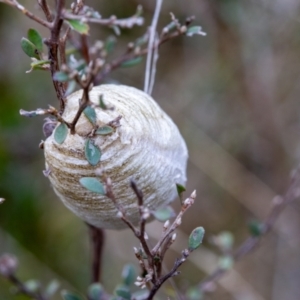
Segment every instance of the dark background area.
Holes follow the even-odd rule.
[[[170,269],[175,258],[186,245],[187,236],[193,228],[202,225],[206,230],[205,242],[181,269],[183,273],[174,280],[178,288],[185,288],[189,283],[195,285],[217,266],[219,251],[209,243],[210,237],[225,230],[234,233],[236,247],[248,236],[247,223],[251,220],[265,218],[271,206],[271,200],[277,194],[283,193],[288,184],[290,172],[299,163],[300,151],[299,135],[300,49],[300,3],[296,0],[201,0],[175,1],[165,0],[159,22],[159,29],[170,22],[169,12],[173,12],[182,22],[187,16],[196,15],[195,24],[201,25],[208,36],[181,37],[161,47],[153,96],[179,127],[189,148],[189,155],[187,193],[197,190],[197,200],[193,208],[185,215],[179,236],[166,262],[166,268]],[[19,257],[20,265],[18,273],[22,281],[37,277],[43,284],[56,277],[65,288],[84,292],[89,282],[89,246],[86,226],[59,202],[42,172],[44,165],[43,152],[37,146],[43,138],[42,129],[43,117],[29,119],[19,116],[19,109],[31,110],[49,105],[58,105],[48,72],[40,71],[24,74],[30,67],[30,61],[21,50],[20,41],[29,28],[36,28],[47,38],[48,32],[10,7],[0,3],[0,196],[7,199],[0,207],[0,254],[9,252]],[[207,296],[207,299],[276,299],[300,299],[300,234],[300,219],[299,202],[294,202],[283,212],[274,229],[262,242],[258,249],[239,263],[217,284],[215,292]],[[103,284],[111,292],[119,280],[122,267],[126,262],[136,262],[131,247],[139,245],[129,230],[118,232],[108,231],[104,257]],[[134,14],[137,4],[143,4],[146,26],[124,31],[118,39],[116,55],[122,51],[127,43],[144,33],[154,11],[154,1],[105,0],[87,2],[98,9],[104,18],[114,14],[121,18]],[[144,64],[136,67],[114,71],[108,79],[143,89]],[[0,299],[26,299],[21,296],[12,296],[9,291],[10,285],[0,277]],[[108,29],[93,24],[90,38],[104,39],[113,33]],[[148,233],[154,239],[162,225],[154,222],[149,226]],[[41,15],[33,1],[21,1],[25,6]],[[171,287],[167,284],[164,291],[172,295]],[[175,200],[174,206],[177,210],[179,206]]]

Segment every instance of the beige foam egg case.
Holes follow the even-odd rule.
[[[132,223],[137,224],[139,216],[136,196],[130,186],[130,179],[134,179],[138,187],[143,193],[145,206],[152,210],[165,206],[177,196],[176,184],[184,185],[186,180],[187,149],[184,141],[177,127],[170,118],[149,95],[135,88],[122,85],[108,84],[94,87],[89,94],[92,103],[99,106],[99,98],[102,94],[105,104],[109,107],[114,107],[114,110],[104,110],[99,107],[95,107],[97,126],[103,126],[121,115],[120,126],[115,128],[111,134],[95,136],[91,138],[92,142],[101,152],[101,159],[96,165],[92,165],[87,161],[84,150],[87,136],[93,129],[93,125],[83,113],[76,125],[76,134],[70,134],[69,130],[66,138],[62,144],[57,143],[54,137],[54,132],[45,141],[44,148],[46,167],[50,172],[48,177],[56,194],[65,205],[74,213],[86,222],[99,228],[116,229],[126,228],[125,224],[117,215],[118,211],[111,199],[103,195],[91,192],[80,184],[80,179],[84,177],[92,177],[99,178],[99,169],[104,170],[106,176],[111,179],[113,192],[117,202],[123,206],[126,212],[126,216]],[[68,122],[72,122],[78,109],[82,91],[77,91],[67,98],[66,106],[62,117]]]

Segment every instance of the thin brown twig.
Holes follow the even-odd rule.
[[[144,21],[144,18],[139,16],[136,14],[128,18],[123,19],[119,19],[118,20],[116,16],[111,16],[111,17],[107,19],[95,18],[87,17],[83,15],[78,15],[72,14],[65,10],[64,9],[63,14],[63,15],[65,19],[75,20],[79,20],[85,23],[93,23],[102,25],[107,26],[118,26],[124,28],[131,28],[136,25],[137,26],[142,26]]]
[[[140,241],[144,251],[147,256],[148,263],[150,268],[154,270],[153,266],[154,258],[152,253],[149,247],[145,237],[146,235],[145,231],[145,227],[146,221],[149,216],[149,212],[144,208],[143,197],[142,191],[138,189],[137,185],[136,185],[135,181],[131,180],[130,184],[137,197],[138,201],[140,220],[139,225],[140,229],[137,235],[136,236]],[[156,275],[154,271],[153,273],[153,280],[155,283],[156,277]]]
[[[156,255],[158,252],[160,248],[167,238],[167,237],[171,235],[181,223],[183,214],[192,206],[196,197],[196,191],[194,191],[189,198],[186,199],[183,204],[180,212],[179,212],[171,226],[168,228],[162,237],[157,243],[152,250],[152,254]]]
[[[19,10],[25,15],[36,22],[49,29],[51,29],[51,23],[42,19],[38,17],[28,10],[22,5],[17,1],[15,0],[3,0],[1,1],[0,1],[13,7]]]
[[[190,254],[191,252],[187,249],[186,249],[182,251],[182,255],[180,259],[176,259],[175,263],[171,271],[159,279],[155,284],[150,291],[150,292],[146,299],[148,300],[152,300],[155,295],[165,281],[172,277],[176,276],[180,274],[180,272],[178,272],[178,268],[184,263]]]
[[[52,22],[53,21],[53,17],[51,13],[48,5],[46,0],[38,0],[38,3],[41,8],[43,11],[48,22]]]
[[[122,56],[117,58],[111,62],[105,65],[103,69],[100,73],[96,78],[96,84],[101,83],[107,75],[111,73],[114,70],[121,66],[123,63],[132,59],[146,55],[148,52],[148,48],[144,48],[146,49],[143,49],[138,52],[132,52],[128,53],[128,51]],[[182,31],[182,32],[177,31],[165,36],[161,37],[157,44],[153,46],[158,48],[163,44],[168,41],[181,35],[185,34],[186,33]]]
[[[89,224],[88,223],[90,234],[90,238],[92,245],[92,283],[99,282],[101,282],[101,261],[103,250],[105,237],[104,232],[104,230],[95,227]]]
[[[6,277],[12,284],[14,284],[17,288],[19,293],[21,293],[33,299],[38,300],[46,300],[48,299],[39,292],[40,291],[34,292],[30,291],[14,274],[12,274]]]

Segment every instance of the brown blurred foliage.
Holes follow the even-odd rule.
[[[299,132],[300,29],[299,17],[300,3],[296,0],[201,0],[175,1],[165,0],[159,23],[161,28],[168,23],[170,10],[182,21],[186,16],[195,15],[196,21],[208,35],[204,37],[181,37],[161,47],[153,96],[166,112],[172,117],[186,139],[190,153],[187,188],[188,194],[196,188],[198,197],[194,209],[186,214],[174,251],[169,257],[166,268],[170,268],[174,259],[186,244],[186,236],[194,227],[202,225],[206,230],[205,245],[181,268],[182,273],[175,281],[178,288],[186,288],[188,283],[195,284],[216,267],[218,251],[209,244],[210,237],[224,230],[234,233],[236,246],[248,235],[247,222],[252,219],[262,220],[269,210],[271,201],[276,194],[284,192],[288,182],[290,170],[297,166],[300,155]],[[84,291],[89,281],[89,252],[87,232],[84,224],[67,210],[56,198],[42,172],[44,167],[43,152],[37,148],[42,136],[42,118],[28,119],[19,116],[19,108],[30,110],[49,105],[58,105],[49,75],[45,72],[25,73],[31,63],[20,48],[20,40],[31,26],[47,36],[45,30],[13,9],[0,3],[0,196],[7,199],[0,207],[0,253],[10,252],[18,256],[21,264],[19,274],[22,279],[39,278],[43,283],[55,277],[66,287]],[[206,299],[300,299],[299,279],[300,275],[300,212],[298,203],[293,203],[282,215],[272,233],[265,238],[256,252],[237,264],[219,283],[216,290]],[[110,292],[118,281],[123,264],[128,261],[135,262],[132,246],[136,246],[136,242],[129,231],[115,232],[109,231],[107,237],[104,264],[104,284]],[[146,20],[149,25],[154,9],[154,1],[107,0],[87,3],[96,6],[103,16],[116,15],[123,18],[134,13],[137,4],[143,4]],[[144,69],[143,65],[130,69],[115,71],[108,80],[143,88]],[[117,55],[127,43],[144,33],[145,27],[123,31],[118,41]],[[24,299],[10,295],[8,283],[0,278],[0,299]],[[93,24],[91,38],[103,39],[113,32]],[[149,235],[154,236],[160,224],[154,223],[149,226]],[[32,11],[38,8],[30,1],[22,1]],[[179,207],[175,200],[174,207]]]

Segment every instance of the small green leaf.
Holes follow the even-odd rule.
[[[221,257],[220,256],[218,264],[220,268],[224,270],[228,270],[232,268],[234,264],[234,260],[231,255],[226,255]]]
[[[76,31],[80,33],[81,34],[85,34],[87,35],[89,31],[89,25],[85,23],[83,23],[79,20],[74,20],[68,19],[67,21],[71,28]]]
[[[31,63],[31,67],[34,69],[43,69],[43,65],[47,64],[49,65],[51,61],[49,60],[37,60],[39,61],[35,61]]]
[[[116,35],[119,36],[121,35],[121,31],[119,26],[115,25],[112,25],[111,27]]]
[[[149,290],[145,289],[141,289],[143,290],[139,290],[133,293],[132,295],[132,299],[139,300],[147,299],[149,295]]]
[[[95,145],[93,144],[92,140],[88,139],[87,140],[85,143],[85,156],[89,163],[89,164],[94,166],[97,165],[101,158],[101,152],[99,148]]]
[[[93,192],[100,194],[105,195],[105,190],[101,182],[97,179],[93,177],[84,177],[79,180],[79,181],[81,185],[90,191]]]
[[[104,101],[102,93],[99,97],[99,104],[100,108],[104,109],[102,110],[107,110],[108,108]]]
[[[140,47],[147,43],[148,41],[148,36],[149,38],[148,34],[145,34],[145,35],[139,38],[134,42],[134,46],[136,47]]]
[[[34,293],[35,292],[37,292],[40,288],[41,285],[39,281],[35,280],[29,280],[24,283],[24,284],[27,290]]]
[[[25,54],[29,56],[29,57],[33,57],[37,59],[41,58],[39,56],[39,55],[38,51],[34,44],[27,39],[26,38],[22,38],[21,41],[21,47]]]
[[[134,266],[131,264],[126,264],[123,269],[122,272],[123,283],[127,286],[128,286],[132,285],[135,281],[137,276],[136,273]]]
[[[216,245],[222,249],[223,251],[227,251],[231,249],[233,245],[234,241],[234,237],[232,233],[227,231],[223,231],[214,238]]]
[[[90,300],[100,300],[101,298],[102,293],[103,295],[103,288],[101,284],[97,283],[94,283],[90,285],[88,289],[88,296]]]
[[[61,293],[62,298],[65,300],[84,300],[84,298],[77,294],[69,292],[65,290],[64,289]]]
[[[64,72],[60,71],[59,71],[55,73],[53,77],[53,80],[61,82],[64,82],[70,80],[70,78],[68,74]]]
[[[137,57],[130,60],[126,61],[120,65],[122,66],[120,67],[131,67],[136,65],[142,62],[142,57]]]
[[[68,86],[66,91],[65,93],[65,97],[69,95],[75,90],[76,86],[76,82],[73,80],[68,82]]]
[[[193,251],[199,247],[202,242],[204,235],[205,231],[203,227],[196,227],[192,232],[189,237],[188,245],[188,249],[191,251]]]
[[[176,29],[176,28],[178,24],[177,22],[173,21],[171,22],[166,26],[163,28],[163,32],[164,34],[169,33],[175,29]]]
[[[176,183],[177,192],[179,197],[181,197],[181,194],[186,191],[186,189],[183,185],[177,184]]]
[[[112,127],[110,126],[107,125],[100,127],[96,130],[95,134],[98,135],[106,135],[110,134],[114,131]]]
[[[49,298],[50,298],[57,292],[60,285],[58,281],[56,280],[52,280],[48,285],[46,288],[45,293],[48,299]]]
[[[115,37],[114,36],[110,36],[106,39],[105,43],[104,48],[106,52],[106,53],[110,54],[108,53],[112,53],[115,47],[116,41],[117,41]]]
[[[41,35],[34,29],[29,29],[27,35],[28,38],[30,42],[31,42],[35,45],[36,49],[40,52],[42,52],[43,48],[43,41]]]
[[[119,285],[115,288],[114,292],[116,295],[126,300],[130,300],[131,298],[131,293],[129,287],[125,285]]]
[[[68,132],[68,128],[66,124],[62,123],[60,123],[55,129],[54,134],[54,138],[55,140],[58,144],[62,144],[65,140],[67,136]]]
[[[200,35],[206,36],[206,33],[202,31],[202,27],[200,26],[191,26],[193,27],[189,27],[186,32],[186,36],[190,37],[196,34],[199,35]]]
[[[264,228],[263,224],[256,220],[251,220],[253,221],[249,222],[248,227],[250,232],[252,236],[257,237],[261,236],[263,233]]]
[[[84,110],[83,112],[84,114],[90,122],[94,125],[95,125],[97,120],[96,113],[94,108],[90,106],[87,106]]]
[[[199,300],[203,299],[203,293],[200,289],[200,288],[196,286],[197,287],[191,287],[187,290],[186,295],[188,300]]]
[[[154,217],[159,221],[164,222],[175,216],[175,212],[174,211],[170,206],[166,206],[158,209],[153,212]]]

